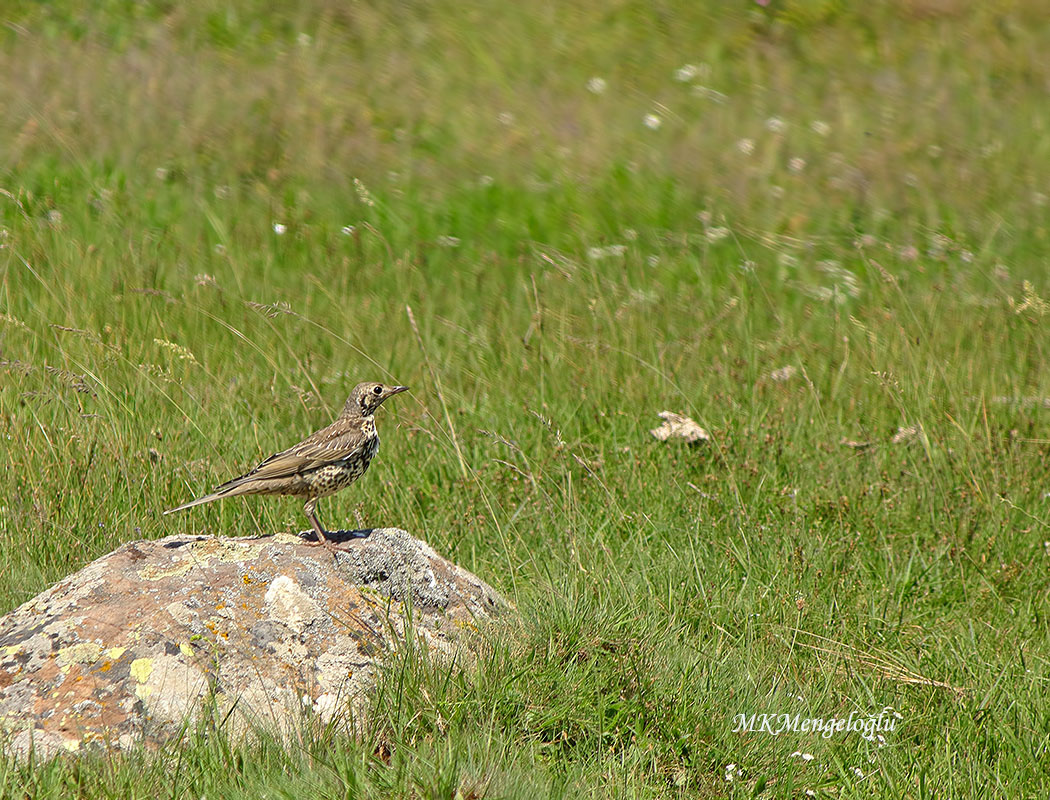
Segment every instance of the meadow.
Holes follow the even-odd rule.
[[[13,2],[0,18],[0,446],[0,610],[6,612],[120,543],[181,533],[255,534],[306,527],[295,500],[233,500],[162,518],[161,513],[329,422],[356,381],[379,379],[413,387],[379,412],[383,448],[364,480],[320,506],[328,526],[400,526],[492,584],[517,606],[517,615],[476,635],[477,663],[458,670],[408,648],[394,656],[357,736],[318,731],[295,745],[230,743],[206,730],[162,752],[24,764],[0,759],[0,796],[15,798],[607,798],[1023,798],[1050,797],[1050,527],[1048,523],[1050,78],[1044,5],[1030,0],[900,0],[862,5],[823,0],[525,3],[307,0],[275,10],[258,0]],[[739,713],[863,718],[887,710],[895,729],[878,734],[734,731]],[[664,409],[690,416],[712,436],[702,445],[651,437]]]

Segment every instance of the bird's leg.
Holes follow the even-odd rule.
[[[304,512],[308,519],[317,537],[317,541],[313,546],[321,545],[328,549],[332,549],[332,545],[326,537],[324,529],[316,515],[317,498],[309,498],[304,505]]]

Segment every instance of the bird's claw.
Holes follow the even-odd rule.
[[[304,544],[309,547],[322,547],[334,553],[338,548],[337,544],[322,536],[318,537],[315,531],[303,531],[298,535],[304,540]]]

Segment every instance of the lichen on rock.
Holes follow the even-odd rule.
[[[351,534],[334,534],[336,551],[311,546],[295,535],[230,538],[173,536],[162,540],[132,542],[93,562],[0,619],[0,730],[16,755],[48,756],[97,744],[124,749],[140,745],[153,748],[176,735],[198,716],[205,702],[229,717],[228,730],[237,734],[260,726],[287,734],[306,710],[327,722],[342,714],[362,714],[380,661],[410,633],[431,651],[448,655],[458,648],[457,632],[498,615],[508,605],[492,588],[470,573],[440,557],[430,546],[398,529],[379,529]]]

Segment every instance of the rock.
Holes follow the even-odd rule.
[[[661,441],[667,441],[673,438],[681,439],[691,444],[709,441],[711,436],[691,418],[669,411],[662,411],[657,415],[664,420],[661,426],[650,430],[651,435]]]
[[[897,432],[891,437],[891,443],[896,444],[907,444],[919,440],[922,435],[922,427],[920,423],[915,425],[898,427]]]
[[[395,528],[333,535],[339,552],[309,545],[296,535],[232,538],[172,536],[161,540],[132,542],[95,561],[0,619],[0,725],[10,749],[22,758],[31,750],[43,757],[96,745],[127,749],[142,744],[152,749],[175,737],[207,707],[236,736],[259,726],[286,735],[311,716],[326,724],[341,715],[362,714],[381,659],[404,642],[406,631],[431,652],[444,657],[457,653],[459,633],[505,610],[507,603],[482,580],[439,556],[426,544]]]

